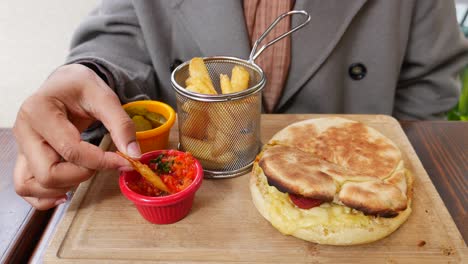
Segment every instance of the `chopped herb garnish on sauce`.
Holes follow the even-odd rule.
[[[155,159],[150,160],[150,163],[154,163],[156,171],[160,172],[161,173],[167,173],[171,172],[171,169],[173,161],[171,160],[167,161],[163,161],[164,155],[162,154]]]

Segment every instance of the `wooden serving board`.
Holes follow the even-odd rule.
[[[228,262],[259,263],[353,263],[467,263],[467,247],[447,210],[404,133],[397,121],[391,117],[379,115],[345,115],[344,117],[362,122],[378,130],[397,144],[402,151],[407,166],[415,176],[414,191],[413,212],[408,221],[389,237],[370,244],[344,247],[319,245],[283,235],[275,229],[258,213],[251,200],[248,184],[249,175],[223,180],[204,180],[201,189],[197,192],[192,212],[184,219],[172,225],[156,225],[146,222],[138,213],[132,203],[121,194],[118,185],[118,171],[102,171],[78,188],[46,251],[44,261],[49,263],[110,262],[114,263],[139,262],[169,262],[186,263],[201,262],[224,263]],[[266,142],[278,131],[291,123],[324,115],[263,115],[262,120],[262,141]],[[175,149],[177,141],[177,127],[173,127],[170,138],[171,147]],[[104,140],[101,146],[108,149],[110,140]]]

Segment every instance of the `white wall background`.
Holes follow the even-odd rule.
[[[72,33],[84,16],[89,13],[98,2],[97,0],[84,0],[74,1],[52,0],[37,1],[25,0],[1,0],[0,5],[0,127],[12,127],[18,110],[22,102],[37,89],[49,74],[58,66],[62,64],[67,53]]]
[[[66,1],[60,0],[44,0],[40,1],[26,0],[0,0],[0,127],[12,127],[18,110],[22,102],[39,87],[46,77],[58,66],[62,64],[67,53],[72,33],[84,16],[86,16],[99,1],[95,0]],[[457,16],[460,18],[468,6],[468,0],[455,0],[459,3]]]

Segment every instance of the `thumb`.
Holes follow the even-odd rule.
[[[126,153],[128,155],[135,158],[139,158],[141,155],[141,151],[137,141],[136,140],[136,130],[133,122],[122,107],[116,94],[101,80],[102,82],[101,87],[94,87],[94,89],[85,89],[87,90],[93,90],[84,95],[86,104],[84,107],[87,112],[102,122],[109,132],[114,143],[120,152]]]

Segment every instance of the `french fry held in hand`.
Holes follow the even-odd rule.
[[[118,151],[116,151],[117,154],[129,161],[133,168],[155,187],[167,193],[171,193],[167,187],[158,175],[155,174],[147,165],[133,159],[125,154],[122,153]]]

